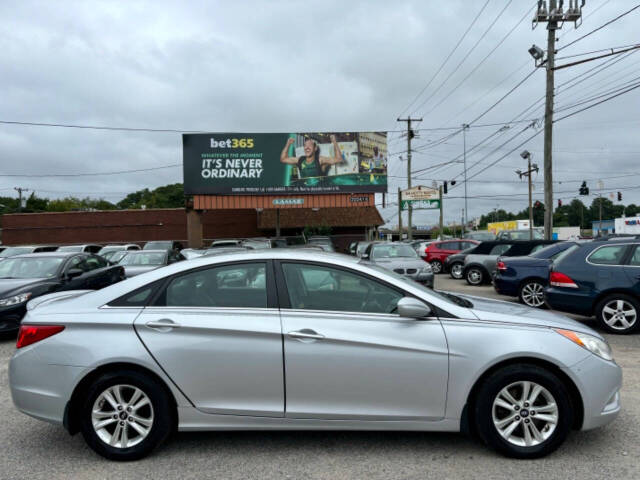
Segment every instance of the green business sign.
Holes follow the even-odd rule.
[[[304,198],[278,198],[280,199],[275,199],[272,201],[273,205],[300,205],[304,204]]]
[[[338,132],[332,133],[233,133],[183,134],[183,157],[184,189],[186,194],[294,194],[380,192],[387,192],[387,132]]]
[[[409,203],[414,210],[419,209],[440,209],[440,199],[429,200],[401,200],[401,210],[407,210]]]

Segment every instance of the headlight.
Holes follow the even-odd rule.
[[[431,266],[427,264],[427,265],[422,268],[422,273],[430,273],[432,270]]]
[[[606,360],[614,360],[610,346],[606,342],[601,340],[594,336],[583,333],[571,331],[569,330],[555,329],[556,332],[580,346],[588,350],[598,356]]]
[[[24,293],[10,297],[0,299],[0,307],[10,306],[26,302],[32,295],[29,291],[28,293]]]

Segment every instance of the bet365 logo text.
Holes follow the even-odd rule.
[[[235,149],[240,148],[254,148],[254,138],[229,138],[225,140],[217,140],[211,137],[210,142],[210,148],[216,148],[220,149],[231,148]]]

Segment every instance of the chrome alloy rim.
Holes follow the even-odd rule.
[[[104,443],[116,448],[123,449],[132,447],[140,443],[147,437],[153,426],[154,416],[153,408],[149,397],[140,389],[131,385],[113,385],[99,395],[94,403],[91,416],[92,424],[95,432]]]
[[[522,292],[522,298],[525,304],[529,306],[536,307],[541,307],[544,303],[544,288],[541,284],[537,283],[528,283],[523,287]]]
[[[637,313],[635,308],[633,305],[626,301],[618,299],[609,302],[604,306],[602,314],[604,322],[613,329],[618,330],[626,330],[633,327],[635,325],[637,318]]]
[[[467,276],[470,282],[475,285],[476,284],[480,283],[482,279],[482,275],[480,271],[479,270],[473,269],[468,272]]]
[[[451,273],[454,278],[461,278],[463,274],[463,268],[461,264],[457,263],[458,264],[454,264],[451,268]]]
[[[441,264],[439,261],[435,261],[430,263],[433,273],[440,273],[441,269]]]
[[[522,447],[529,447],[538,445],[546,441],[553,433],[557,425],[559,416],[558,407],[554,398],[549,391],[537,383],[528,381],[520,381],[511,384],[501,390],[494,400],[492,410],[492,416],[495,427],[502,437],[511,444]]]

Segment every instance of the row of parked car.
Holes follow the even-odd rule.
[[[491,283],[498,294],[518,298],[523,304],[535,308],[551,308],[555,310],[587,316],[595,316],[602,328],[611,333],[628,334],[640,327],[640,237],[619,236],[588,240],[563,241],[527,240],[497,240],[480,242],[470,239],[453,239],[438,241],[421,241],[411,244],[435,274],[448,273],[452,278],[464,280],[470,285],[475,286]],[[368,246],[359,244],[355,253],[362,257]]]

